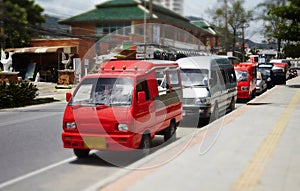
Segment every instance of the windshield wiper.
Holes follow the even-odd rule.
[[[196,87],[207,87],[207,85],[201,84],[194,84],[191,86]]]

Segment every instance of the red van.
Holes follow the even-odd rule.
[[[240,99],[250,100],[255,97],[256,90],[257,74],[257,64],[255,63],[240,63],[234,66],[234,67],[237,79],[238,87],[238,89],[237,98]]]
[[[62,139],[65,148],[72,148],[75,155],[79,158],[88,156],[90,149],[101,150],[106,150],[125,151],[129,150],[140,149],[143,154],[147,154],[150,152],[151,142],[155,135],[163,135],[165,141],[175,139],[177,126],[182,118],[182,88],[179,68],[177,63],[169,61],[161,61],[120,60],[107,62],[102,65],[99,73],[90,75],[83,78],[74,91],[74,94],[68,93],[65,95],[68,102],[64,114]]]

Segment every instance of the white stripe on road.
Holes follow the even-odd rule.
[[[34,176],[51,169],[61,165],[72,161],[76,159],[78,157],[73,157],[53,164],[42,168],[29,173],[24,175],[10,180],[2,183],[0,185],[0,189],[4,188],[8,186],[16,183],[26,179]]]

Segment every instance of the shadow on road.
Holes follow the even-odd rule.
[[[130,165],[143,158],[144,157],[139,149],[132,151],[93,151],[88,157],[84,158],[78,158],[73,161],[70,162],[70,164],[83,165],[95,166],[116,167],[125,167]],[[152,142],[151,153],[153,153],[171,143],[171,140],[166,142],[164,142],[163,136],[156,136],[153,140]]]

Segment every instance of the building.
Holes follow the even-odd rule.
[[[184,0],[153,0],[153,2],[157,4],[167,8],[174,11],[175,12],[181,15],[183,15],[183,6]]]
[[[217,45],[219,34],[214,34],[198,26],[191,23],[190,20],[168,9],[154,3],[149,5],[149,1],[139,0],[112,0],[96,5],[95,9],[86,12],[66,19],[58,23],[71,26],[71,34],[79,38],[89,38],[100,39],[109,34],[114,33],[113,40],[119,39],[119,42],[140,42],[155,43],[165,45],[168,40],[171,39],[175,40],[177,44],[180,43],[198,44],[200,48],[207,47],[204,49],[209,49]],[[105,54],[111,47],[102,43],[101,50],[96,50],[101,54]],[[151,23],[156,23],[164,26],[158,28],[152,27],[145,28],[145,24],[149,24]],[[165,26],[170,26],[178,28],[177,32]],[[210,42],[215,42],[215,44],[210,44]]]
[[[176,51],[183,55],[193,55],[201,53],[209,53],[212,47],[218,46],[218,39],[220,35],[211,31],[204,27],[191,22],[185,17],[157,4],[149,4],[149,1],[137,0],[111,0],[97,5],[91,10],[75,16],[59,21],[60,24],[64,24],[70,26],[70,35],[74,38],[56,39],[40,39],[32,41],[31,47],[27,47],[15,49],[9,49],[6,51],[14,51],[13,60],[13,67],[21,73],[23,80],[29,72],[28,69],[31,69],[32,63],[35,63],[35,74],[30,76],[34,79],[38,72],[44,81],[51,81],[55,82],[58,78],[57,73],[65,68],[62,62],[64,54],[71,54],[73,58],[78,58],[75,64],[80,60],[81,68],[81,74],[85,73],[86,65],[88,65],[89,72],[93,72],[97,71],[99,62],[98,57],[107,55],[121,47],[120,53],[131,54],[131,52],[127,50],[137,44],[151,44],[158,45],[157,49],[150,49],[153,55],[157,53],[162,55],[161,48],[171,47],[162,54],[171,54]],[[130,55],[126,58],[137,58],[136,55]],[[117,56],[122,59],[123,54]],[[144,50],[144,55],[146,55],[147,50]],[[74,67],[74,62],[69,65]],[[90,52],[91,48],[94,51]]]

